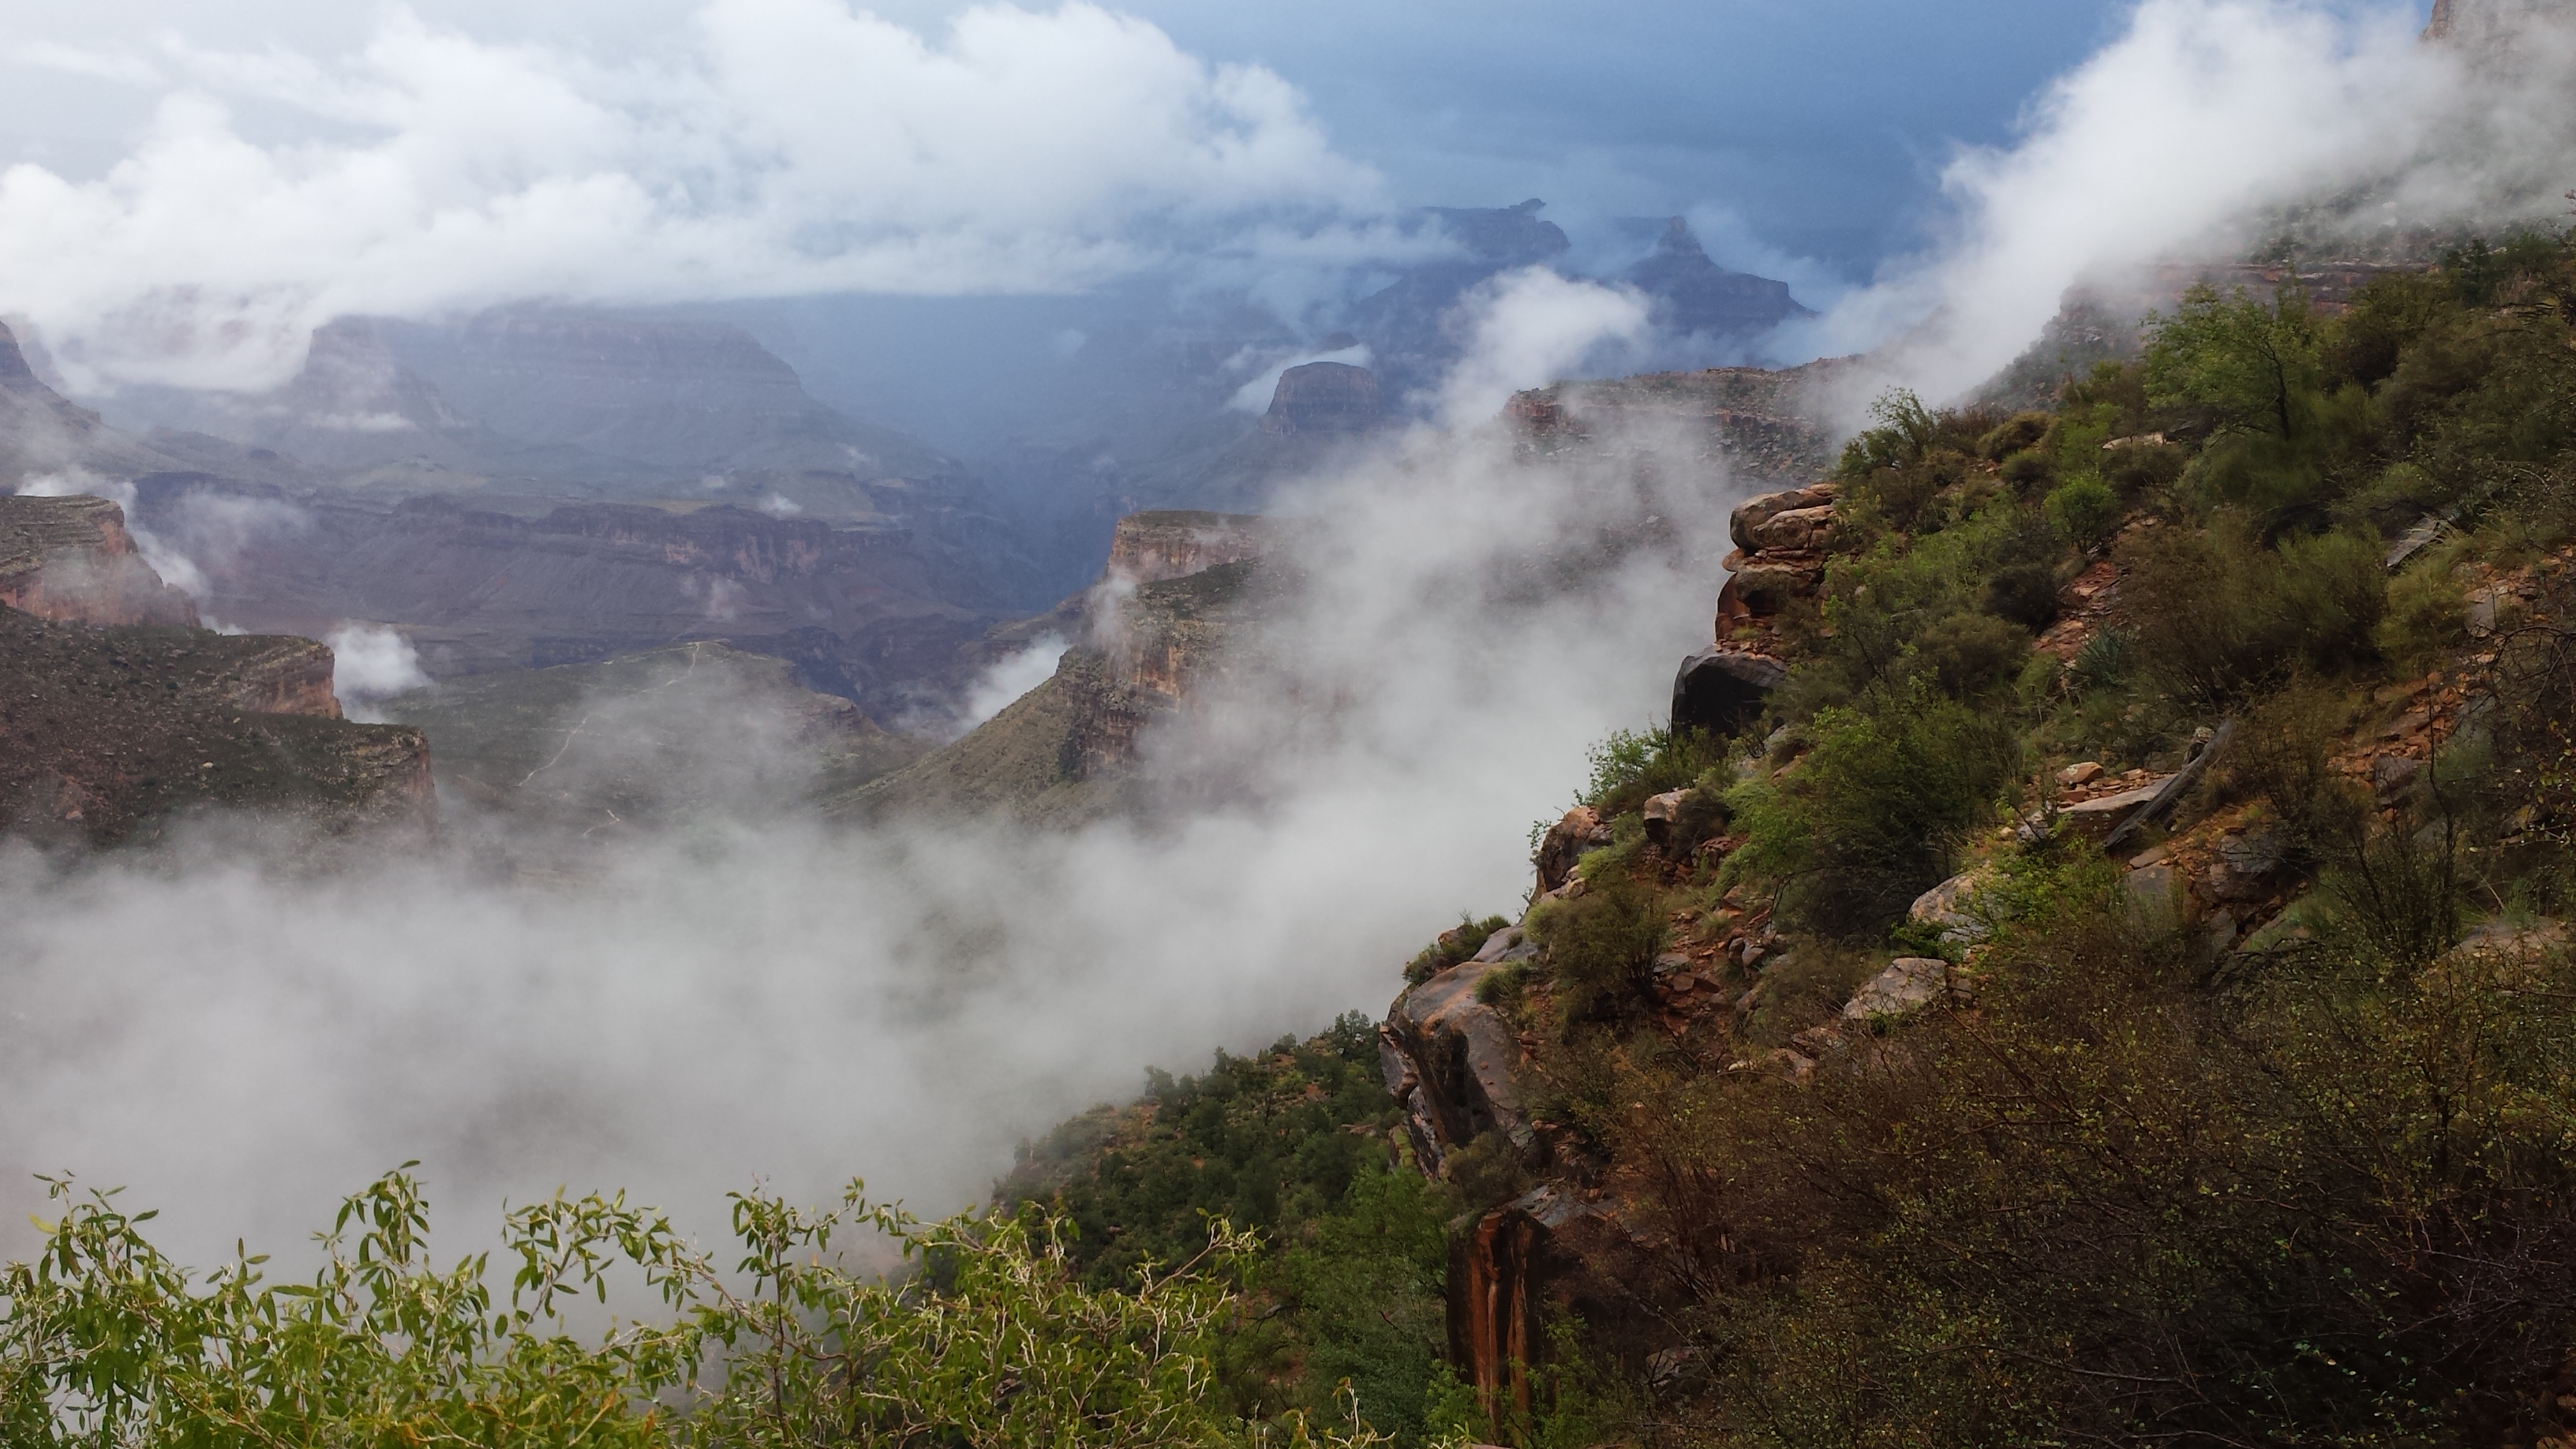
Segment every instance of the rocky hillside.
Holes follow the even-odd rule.
[[[1119,522],[1102,582],[1049,618],[1052,625],[1082,641],[1064,652],[1052,677],[968,734],[892,775],[852,790],[831,804],[835,813],[857,816],[954,810],[1007,810],[1038,820],[1069,822],[1138,805],[1133,767],[1146,728],[1182,707],[1213,672],[1244,661],[1245,625],[1260,618],[1284,588],[1279,567],[1258,557],[1264,534],[1276,526],[1258,518],[1199,512],[1135,514]]]
[[[1788,486],[1816,477],[1831,466],[1835,435],[1820,394],[1850,363],[1830,359],[1793,369],[1720,368],[1691,372],[1649,374],[1595,382],[1561,383],[1515,395],[1505,410],[1535,453],[1621,451],[1643,454],[1650,449],[1670,460],[1686,460],[1754,488]]]
[[[333,656],[325,646],[303,638],[215,633],[195,626],[195,612],[134,553],[116,506],[104,499],[0,497],[0,832],[105,846],[155,834],[176,816],[218,808],[291,816],[301,824],[335,830],[391,822],[434,824],[435,808],[426,741],[417,729],[347,723],[333,689]]]
[[[1504,1443],[2564,1442],[2574,1242],[2575,806],[2576,246],[2546,237],[2366,280],[2338,311],[2198,289],[2141,346],[2025,412],[1930,410],[1899,394],[1838,458],[1739,508],[1709,645],[1683,662],[1666,727],[1603,741],[1580,804],[1543,832],[1526,909],[1446,931],[1417,955],[1379,1031],[1384,1080],[1399,1113],[1389,1157],[1450,1212],[1437,1366],[1389,1423]],[[1065,1203],[1133,1195],[1154,1117],[1103,1122],[1093,1169],[1049,1168]],[[1389,1299],[1285,1304],[1327,1341],[1348,1313],[1403,1322]],[[1515,404],[1542,439],[1561,428],[1562,388]]]
[[[54,621],[100,624],[197,625],[200,621],[190,597],[165,583],[141,556],[125,526],[122,510],[108,499],[85,496],[6,496],[0,496],[0,605]]]

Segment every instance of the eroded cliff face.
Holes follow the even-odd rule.
[[[283,817],[330,832],[385,822],[427,827],[436,821],[427,742],[417,729],[348,723],[331,695],[331,652],[308,639],[224,635],[182,626],[64,624],[0,607],[0,830],[105,845],[156,835],[172,818],[217,807]]]
[[[943,669],[991,617],[943,600],[968,592],[962,569],[930,556],[907,530],[846,528],[723,505],[684,510],[620,503],[568,504],[529,516],[425,496],[389,507],[187,473],[138,479],[138,508],[160,536],[191,548],[207,578],[209,611],[253,628],[319,634],[353,617],[398,626],[435,677],[595,661],[691,640],[717,639],[794,662],[807,686],[868,702],[902,681]],[[260,526],[238,526],[247,509]]]
[[[1253,518],[1205,513],[1149,513],[1122,520],[1104,579],[1061,616],[1086,639],[1063,653],[1053,676],[973,731],[899,772],[849,793],[831,805],[835,814],[962,809],[1007,810],[1042,819],[1073,819],[1142,805],[1130,788],[1140,746],[1155,723],[1191,705],[1209,679],[1243,658],[1246,627],[1264,614],[1286,584],[1280,569],[1256,556],[1265,525]]]
[[[109,499],[85,496],[31,497],[0,495],[0,605],[50,620],[105,625],[163,624],[195,626],[200,619],[187,594],[166,584],[142,558],[126,526],[121,508]]]
[[[1116,523],[1102,582],[1106,586],[1147,584],[1197,573],[1209,568],[1253,557],[1259,550],[1264,521],[1256,516],[1185,510],[1167,510],[1128,514]]]
[[[1748,492],[1801,485],[1830,471],[1838,442],[1837,430],[1826,418],[1824,393],[1851,366],[1851,359],[1830,359],[1790,369],[1722,368],[1557,384],[1516,394],[1504,410],[1530,450],[1549,455],[1629,434],[1655,438],[1669,458],[1721,469]]]

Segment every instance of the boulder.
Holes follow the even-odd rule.
[[[1778,613],[1794,599],[1812,597],[1821,591],[1826,565],[1821,553],[1776,553],[1730,554],[1721,564],[1731,572],[1729,583],[1736,601],[1754,617]]]
[[[2061,828],[2097,842],[2107,842],[2134,818],[2158,800],[2159,795],[2175,777],[2166,775],[2132,789],[2066,806],[2060,812]]]
[[[1641,808],[1646,838],[1655,845],[1662,846],[1669,844],[1684,799],[1690,792],[1686,789],[1678,789],[1650,797]]]
[[[1994,878],[1992,869],[1981,867],[1946,880],[1919,895],[1909,908],[1908,919],[1912,924],[1937,928],[1944,943],[1972,944],[1986,940],[1992,933],[1993,922],[2002,916],[1996,904],[1981,897]]]
[[[1732,645],[1718,643],[1686,657],[1676,674],[1669,717],[1674,728],[1695,728],[1722,734],[1732,733],[1759,715],[1771,691],[1787,680],[1788,666],[1777,658]]]
[[[2077,788],[2090,783],[2104,774],[2104,768],[2098,762],[2086,761],[2068,766],[2058,772],[2057,781],[2062,788]]]
[[[1498,960],[1469,962],[1440,973],[1396,998],[1380,1031],[1380,1063],[1389,1089],[1403,1110],[1417,1158],[1426,1171],[1436,1173],[1449,1152],[1490,1131],[1499,1131],[1523,1149],[1534,1141],[1521,1106],[1515,1075],[1520,1053],[1517,1031],[1476,994],[1484,978],[1508,966]]]
[[[1763,553],[1816,551],[1824,549],[1831,539],[1837,518],[1834,506],[1825,506],[1792,509],[1776,514],[1746,531],[1756,544],[1753,552]]]
[[[1545,894],[1563,885],[1570,876],[1583,853],[1610,843],[1610,829],[1589,806],[1576,806],[1544,834],[1535,859],[1539,894]]]
[[[2168,926],[2178,917],[2177,878],[2173,866],[2156,863],[2130,870],[2124,881],[2129,903],[2136,918],[2151,926]]]
[[[1829,481],[1800,488],[1756,496],[1737,506],[1730,516],[1730,534],[1737,548],[1748,554],[1760,552],[1766,545],[1760,541],[1762,528],[1781,514],[1829,506],[1834,499],[1835,485]]]
[[[1897,1019],[1911,1015],[1939,1000],[1964,998],[1965,992],[1955,967],[1941,958],[1899,958],[1864,986],[1847,1003],[1842,1014],[1846,1020],[1857,1022]]]
[[[2201,882],[2208,897],[2218,901],[2245,902],[2263,899],[2272,893],[2288,857],[2288,841],[2279,828],[2266,824],[2220,836]]]
[[[2371,763],[2370,778],[2375,799],[2382,808],[2393,807],[2403,803],[2410,793],[2423,768],[2423,762],[2412,757],[2400,755],[2382,755]]]

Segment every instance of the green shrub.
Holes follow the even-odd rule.
[[[1948,616],[1924,631],[1915,644],[1918,671],[1928,676],[1943,695],[1956,700],[1975,701],[1991,695],[2012,684],[2031,654],[2031,636],[2017,625],[1989,614],[1961,613]]]
[[[1705,731],[1663,728],[1641,732],[1619,730],[1586,751],[1591,775],[1579,799],[1607,820],[1636,810],[1651,796],[1686,787],[1707,770],[1723,765],[1726,741]]]
[[[2302,293],[2286,285],[2267,306],[2240,290],[2225,296],[2203,283],[2187,291],[2172,314],[2152,318],[2144,365],[2147,395],[2156,405],[2200,409],[2224,430],[2264,433],[2283,440],[2297,437],[2308,423],[2307,404],[2319,392],[2322,378],[2321,340]]]
[[[2026,411],[2015,414],[1982,436],[1977,443],[1978,455],[1990,461],[1999,463],[2012,455],[2038,446],[2054,419],[2046,412]]]
[[[2101,471],[2104,479],[2123,501],[2133,501],[2156,490],[2170,487],[2181,477],[2190,459],[2189,450],[2168,444],[2128,443],[2105,452]]]
[[[2374,630],[2374,641],[2380,652],[2403,673],[2418,674],[2442,660],[2448,652],[2466,641],[2467,605],[2465,591],[2448,570],[2434,562],[2402,572],[2389,585],[2386,613]]]
[[[2109,535],[2118,522],[2118,500],[2110,486],[2094,474],[2083,474],[2070,479],[2048,494],[2045,501],[2047,515],[2060,531],[2080,545],[2090,547]]]
[[[1510,923],[1502,916],[1492,916],[1479,921],[1462,913],[1460,925],[1439,936],[1408,963],[1405,974],[1408,983],[1418,985],[1441,972],[1472,959],[1495,932],[1505,929]]]
[[[2160,528],[2122,551],[2124,600],[2141,668],[2159,686],[2200,707],[2222,706],[2299,665],[2329,673],[2371,656],[2373,632],[2386,608],[2386,584],[2377,540],[2348,533],[2292,540],[2268,550],[2240,523],[2222,517],[2206,529]]]
[[[2059,615],[2059,571],[2052,565],[2038,561],[2005,565],[1990,577],[1981,606],[1989,613],[2035,633],[2048,627]]]
[[[2044,492],[2053,485],[2056,477],[2056,464],[2050,456],[2038,448],[2030,448],[2006,457],[2000,468],[2001,477],[2022,497],[2027,498]]]
[[[1259,1245],[1220,1221],[1204,1225],[1188,1265],[1117,1287],[1086,1288],[1070,1268],[1061,1224],[1042,1214],[967,1214],[934,1224],[868,1201],[854,1183],[837,1209],[817,1213],[755,1193],[733,1197],[740,1260],[720,1266],[655,1213],[606,1197],[558,1195],[509,1213],[500,1244],[510,1286],[497,1296],[479,1254],[443,1269],[429,1259],[427,1210],[416,1180],[400,1169],[345,1202],[310,1283],[267,1283],[255,1256],[202,1278],[164,1259],[111,1197],[52,1183],[61,1211],[33,1262],[10,1264],[0,1285],[0,1421],[12,1445],[552,1444],[674,1449],[691,1444],[991,1445],[996,1449],[1195,1443],[1242,1431],[1214,1404],[1215,1364],[1240,1313],[1237,1277]],[[566,1311],[623,1276],[665,1312],[644,1322],[612,1321],[589,1340]],[[868,1230],[926,1272],[852,1273],[829,1245]]]
[[[1740,785],[1729,797],[1748,842],[1728,862],[1730,878],[1757,878],[1777,886],[1781,909],[1810,929],[1833,937],[1872,936],[1898,917],[1915,896],[1950,873],[1956,847],[1987,814],[2016,763],[2017,745],[2008,722],[1934,694],[1920,682],[1907,690],[1876,693],[1859,707],[1828,709],[1813,722],[1814,747],[1795,767],[1774,780]]]
[[[1531,928],[1543,950],[1564,1031],[1577,1023],[1610,1014],[1630,1000],[1642,997],[1651,984],[1653,963],[1664,944],[1668,928],[1660,902],[1652,889],[1622,876],[1597,880],[1580,898],[1549,904],[1531,917]]]

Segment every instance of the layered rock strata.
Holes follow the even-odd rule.
[[[143,559],[130,534],[119,506],[108,499],[89,496],[32,497],[0,495],[0,605],[49,620],[104,625],[195,625],[200,621],[193,603],[185,593],[167,585]]]

